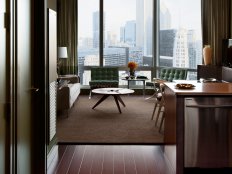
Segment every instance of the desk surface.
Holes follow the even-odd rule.
[[[200,83],[196,81],[189,81],[185,80],[187,81],[166,82],[164,83],[166,87],[168,87],[177,95],[232,95],[232,83]],[[196,87],[189,89],[180,89],[176,88],[176,84],[179,83],[193,84]]]

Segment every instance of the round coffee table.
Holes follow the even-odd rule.
[[[107,97],[112,96],[114,97],[115,101],[116,104],[120,113],[121,113],[121,111],[120,107],[119,102],[125,107],[126,106],[120,96],[121,95],[129,94],[134,93],[134,90],[123,88],[96,88],[98,89],[93,89],[92,92],[97,94],[101,94],[104,96],[91,108],[93,109],[106,99]]]

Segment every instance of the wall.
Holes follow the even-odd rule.
[[[51,10],[57,11],[57,0],[47,0],[47,7],[53,9]]]

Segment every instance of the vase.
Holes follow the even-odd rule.
[[[203,54],[204,64],[206,65],[210,65],[212,62],[212,47],[211,49],[210,45],[205,45],[203,49]]]
[[[135,70],[134,69],[130,69],[129,74],[130,72],[130,77],[135,77]]]

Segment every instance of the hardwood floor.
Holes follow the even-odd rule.
[[[58,154],[56,155],[48,168],[48,174],[173,174],[175,173],[171,167],[169,163],[164,156],[160,146],[152,146],[130,145],[58,145]]]

